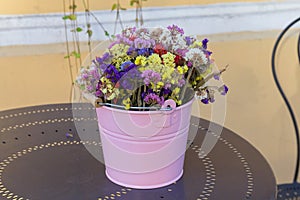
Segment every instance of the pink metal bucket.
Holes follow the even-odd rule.
[[[103,106],[96,109],[97,113],[106,171],[106,176],[113,182],[119,185],[132,188],[143,189],[151,189],[166,186],[175,182],[183,175],[183,167],[188,135],[190,120],[191,110],[193,99],[185,104],[168,111],[129,111]]]

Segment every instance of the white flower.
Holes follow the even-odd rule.
[[[181,37],[183,36],[181,35],[177,34],[179,35],[174,36],[172,42],[172,50],[175,51],[178,49],[186,49],[187,47],[186,42],[184,38],[185,37]]]
[[[208,60],[206,56],[203,51],[198,48],[194,48],[190,49],[187,53],[186,52],[185,59],[190,60],[193,62],[193,59],[196,59],[198,61],[200,58],[201,64],[207,65],[205,64],[208,64]]]

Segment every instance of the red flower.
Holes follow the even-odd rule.
[[[179,55],[176,55],[175,59],[174,59],[176,66],[183,66],[185,61],[183,57]]]
[[[130,36],[129,39],[131,41],[133,41],[137,38],[134,36]]]
[[[161,55],[160,56],[167,53],[167,49],[166,51],[163,46],[159,44],[157,44],[154,48],[154,53]]]

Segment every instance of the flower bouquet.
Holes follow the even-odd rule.
[[[95,102],[106,169],[106,174],[109,179],[118,184],[129,187],[138,188],[156,188],[170,184],[181,178],[183,171],[184,155],[186,148],[190,120],[191,108],[194,96],[206,104],[214,102],[214,94],[217,92],[223,95],[227,93],[228,89],[226,85],[214,86],[209,85],[208,81],[213,78],[217,80],[225,68],[219,71],[213,69],[214,63],[211,57],[212,52],[207,49],[208,39],[200,41],[194,37],[185,35],[183,29],[175,25],[164,28],[127,28],[120,34],[116,35],[103,55],[95,58],[90,66],[86,68],[82,68],[76,82],[84,96]]]

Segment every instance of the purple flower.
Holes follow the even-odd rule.
[[[115,41],[113,42],[109,45],[108,49],[110,49],[115,45],[121,43],[119,41]]]
[[[152,105],[157,104],[163,105],[164,101],[164,98],[162,97],[160,97],[154,93],[149,93],[151,94],[147,94],[144,99],[145,103],[148,104]]]
[[[109,65],[104,72],[104,73],[106,76],[106,78],[110,79],[113,83],[117,83],[119,79],[120,79],[122,75],[121,74],[116,68],[114,65]]]
[[[190,46],[193,42],[191,38],[192,37],[187,36],[186,38],[185,36],[186,45]]]
[[[136,85],[140,85],[135,81],[139,81],[141,73],[137,69],[136,67],[129,70],[127,71],[129,72],[123,72],[122,77],[119,81],[121,88],[128,89],[128,90],[132,90],[136,89]]]
[[[92,70],[91,69],[90,74],[93,78],[94,79],[99,80],[100,79],[100,75],[97,69],[98,68],[96,68]]]
[[[153,49],[151,48],[141,48],[143,49],[138,49],[137,51],[138,55],[140,55],[147,56],[147,57],[151,55],[153,53]]]
[[[164,88],[161,89],[161,94],[160,92],[161,96],[166,96],[171,94],[172,92],[172,90]]]
[[[99,66],[99,67],[103,73],[110,65],[111,64],[106,64],[104,63]]]
[[[202,47],[205,49],[207,49],[207,44],[209,40],[206,38],[203,40],[202,41]]]
[[[103,71],[105,71],[111,61],[110,62],[111,55],[107,52],[105,53],[104,53],[102,57],[96,57],[96,58],[94,61],[93,59],[93,63],[97,66]]]
[[[209,57],[212,53],[212,52],[205,49],[204,48],[204,53]]]
[[[142,99],[144,99],[148,94],[153,93],[154,93],[152,89],[150,88],[146,90],[148,91],[146,92],[142,92],[141,97],[142,95]]]
[[[94,88],[93,87],[92,85],[88,85],[87,88],[88,91],[91,92],[92,92]]]
[[[187,49],[177,49],[176,52],[177,54],[183,57],[184,57],[189,50]]]
[[[136,49],[137,48],[131,47],[130,47],[127,52],[127,55],[134,57],[136,57],[137,54]]]
[[[120,66],[121,70],[126,72],[134,68],[135,66],[136,68],[136,65],[130,61],[127,61],[125,62]]]
[[[220,80],[220,76],[221,75],[217,74],[215,75],[214,76],[215,81],[216,80]]]
[[[104,95],[101,90],[101,88],[102,82],[100,81],[97,83],[95,95],[97,97],[103,97]]]
[[[144,78],[144,83],[148,86],[151,82],[155,84],[159,82],[161,80],[161,76],[160,73],[155,72],[151,70],[145,70],[141,75],[142,78]]]
[[[219,88],[219,93],[220,91],[221,95],[226,95],[227,94],[229,89],[228,88],[226,85],[223,85],[223,86]]]
[[[108,48],[111,49],[114,45],[119,44],[125,44],[131,46],[133,45],[133,41],[132,41],[124,35],[118,34],[116,36],[116,40],[110,44]]]
[[[216,102],[215,101],[215,100],[214,96],[209,95],[209,99],[208,97],[210,103]]]
[[[170,83],[166,83],[164,86],[165,89],[171,88],[172,85]]]
[[[134,47],[138,49],[146,48],[150,48],[154,47],[155,43],[156,42],[152,39],[146,40],[147,39],[137,38],[134,41]]]
[[[178,86],[181,87],[184,85],[185,85],[185,79],[184,78],[179,80],[178,81]]]
[[[168,26],[167,28],[172,32],[177,32],[183,35],[184,34],[184,30],[178,26],[173,24],[172,26]]]
[[[85,73],[83,74],[82,75],[82,79],[87,80],[89,76],[87,76],[89,75]]]
[[[132,46],[133,45],[133,41],[132,41],[128,38],[123,35],[118,34],[116,37],[117,37],[117,41],[119,41],[119,43],[128,44],[126,45]]]
[[[204,98],[200,100],[202,101],[201,102],[205,104],[209,104],[209,99],[208,98]]]

